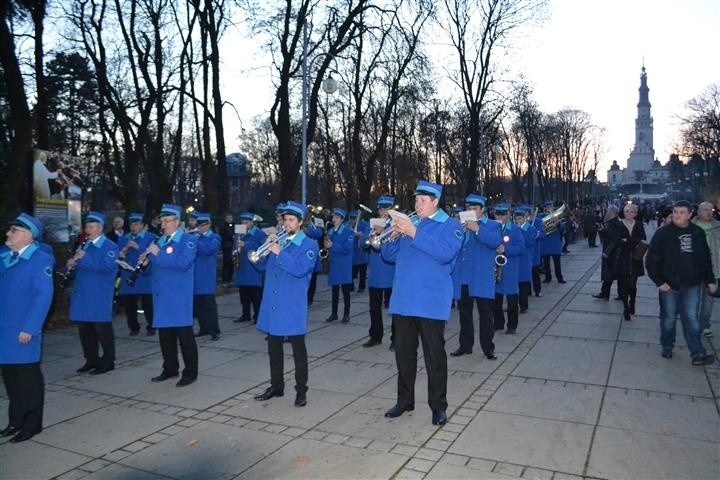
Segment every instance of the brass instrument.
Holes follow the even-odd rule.
[[[233,264],[235,269],[239,268],[240,263],[242,247],[243,246],[239,244],[244,241],[245,236],[247,232],[247,225],[235,225],[235,232],[236,236],[235,247],[232,252]]]
[[[567,206],[564,204],[553,212],[542,218],[542,226],[544,231],[546,235],[555,232],[559,227],[560,222],[570,215],[567,211]]]
[[[256,264],[264,258],[270,253],[270,249],[275,245],[281,243],[288,235],[287,231],[283,229],[276,237],[274,240],[267,242],[260,246],[257,250],[253,250],[248,253],[248,258],[251,263]]]
[[[62,272],[56,272],[60,277],[58,284],[59,288],[63,289],[67,287],[72,279],[75,268],[73,267],[66,266]],[[88,237],[82,243],[76,250],[72,258],[77,261],[76,256],[78,252],[83,250],[90,240]]]
[[[363,211],[367,212],[371,214],[372,214],[372,210],[368,207],[362,204],[358,204],[359,208],[358,210],[358,214],[355,221],[353,231],[354,229],[354,233],[358,234],[358,227],[359,223],[362,218]]]
[[[321,259],[325,259],[329,256],[329,251],[326,245],[329,239],[327,232],[325,232],[322,237],[323,243],[323,248],[320,249],[318,254]]]
[[[495,264],[494,275],[495,283],[501,283],[503,276],[503,268],[507,262],[507,257],[503,254],[496,255],[494,260]]]

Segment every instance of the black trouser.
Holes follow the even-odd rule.
[[[637,276],[632,275],[624,278],[618,278],[618,295],[622,298],[624,309],[627,310],[634,311],[637,292]]]
[[[542,289],[542,284],[540,274],[540,265],[532,265],[532,282],[533,290],[536,295],[540,294]]]
[[[234,268],[232,251],[233,251],[232,246],[228,247],[222,247],[222,260],[221,277],[223,283],[230,283],[232,280]]]
[[[597,233],[596,231],[591,231],[587,233],[588,246],[591,247],[596,247],[596,243]]]
[[[126,314],[127,324],[131,331],[136,332],[140,331],[140,325],[138,321],[138,314],[137,310],[138,300],[140,301],[147,324],[146,328],[149,332],[153,327],[153,311],[152,294],[126,294],[119,297]]]
[[[359,278],[358,290],[361,291],[366,288],[367,269],[368,263],[353,265],[352,270],[353,268],[353,279]],[[354,282],[353,287],[354,289]]]
[[[306,347],[305,342],[305,335],[280,336],[272,335],[268,335],[267,340],[270,363],[271,379],[271,386],[274,391],[284,392],[284,356],[283,345],[285,337],[289,339],[292,347],[295,369],[296,393],[307,393],[308,369],[308,364]]]
[[[84,356],[86,360],[86,364],[95,367],[104,367],[102,368],[114,367],[115,355],[114,333],[112,322],[78,322],[78,330]],[[99,347],[102,346],[103,356],[99,357]]]
[[[524,311],[528,310],[529,305],[528,304],[528,299],[531,292],[531,282],[519,282],[519,288],[518,301],[520,310]]]
[[[15,427],[26,433],[38,432],[42,428],[44,401],[44,379],[40,367],[40,363],[30,363],[28,364],[5,364],[0,366],[9,403],[8,408],[9,426]]]
[[[554,265],[555,273],[557,280],[559,281],[563,280],[563,275],[562,277],[560,254],[556,255],[543,255],[542,258],[543,265],[545,277],[545,280],[548,281],[552,279],[550,268],[550,257],[552,257]]]
[[[192,326],[185,327],[172,327],[158,328],[160,345],[163,358],[163,372],[167,375],[176,375],[179,373],[178,350],[178,341],[185,367],[182,373],[182,377],[196,379],[198,374],[198,352]]]
[[[340,287],[342,287],[343,298],[344,304],[344,315],[349,315],[350,311],[350,294],[353,286],[352,282],[348,284],[336,285],[332,285],[332,308],[331,312],[332,316],[337,317],[338,313],[339,295]]]
[[[494,337],[494,333],[492,311],[492,300],[484,298],[469,296],[469,289],[468,285],[461,285],[461,297],[458,302],[458,306],[460,329],[459,338],[460,348],[466,351],[471,351],[474,344],[474,337],[473,302],[477,305],[479,316],[479,339],[482,351],[485,355],[494,353],[495,347],[493,341]]]
[[[398,385],[397,404],[403,406],[414,405],[415,382],[417,370],[417,359],[418,335],[422,343],[425,363],[428,379],[428,403],[431,409],[447,410],[447,359],[444,336],[445,322],[440,320],[435,320],[419,317],[411,317],[399,315],[393,315],[393,321],[396,330],[395,347],[395,354],[398,371]]]
[[[308,289],[307,296],[308,305],[312,304],[313,303],[317,285],[317,278],[318,272],[313,272],[311,278]]]
[[[194,297],[194,308],[195,316],[198,320],[199,326],[199,333],[214,335],[219,335],[220,333],[218,322],[218,313],[216,301],[214,294],[196,294]]]
[[[613,280],[609,280],[611,281],[603,281],[601,285],[601,288],[600,295],[606,298],[609,298]],[[619,286],[618,284],[618,296],[620,296]]]
[[[239,293],[243,312],[242,316],[245,321],[256,320],[259,313],[263,290],[261,286],[239,286]],[[252,307],[253,315],[251,318],[251,308]]]
[[[381,288],[369,287],[369,298],[370,320],[369,336],[371,340],[380,341],[382,340],[384,328],[383,325],[382,311],[383,303],[383,295],[388,303],[392,292],[392,288]]]
[[[496,292],[493,304],[494,325],[496,329],[502,329],[505,325],[505,319],[503,309],[503,296],[507,297],[507,311],[508,315],[507,322],[507,330],[516,330],[518,323],[518,294],[510,294],[504,295]]]

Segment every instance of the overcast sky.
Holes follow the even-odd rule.
[[[720,63],[717,49],[720,27],[720,0],[550,0],[549,17],[542,27],[533,29],[518,43],[515,70],[520,71],[534,87],[536,99],[543,111],[552,112],[568,107],[587,111],[595,124],[606,129],[607,156],[602,160],[598,175],[604,181],[607,169],[614,159],[624,168],[633,143],[641,68],[644,62],[647,71],[655,130],[654,135],[656,156],[662,163],[666,162],[677,139],[677,117],[683,114],[685,102],[700,94],[709,85],[720,81]],[[222,75],[226,99],[234,104],[238,113],[225,111],[228,152],[239,150],[240,117],[246,128],[254,116],[267,115],[272,101],[272,87],[268,65],[255,41],[236,31],[230,31],[225,41]]]

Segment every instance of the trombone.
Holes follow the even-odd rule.
[[[267,242],[262,245],[256,250],[252,250],[248,252],[248,258],[251,263],[256,264],[269,255],[271,249],[274,245],[279,244],[284,241],[287,236],[287,231],[283,229],[273,240]]]

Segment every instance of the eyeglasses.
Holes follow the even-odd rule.
[[[13,226],[9,228],[9,232],[12,233],[16,233],[20,232],[25,233],[30,233],[28,230],[20,227],[14,226]]]

